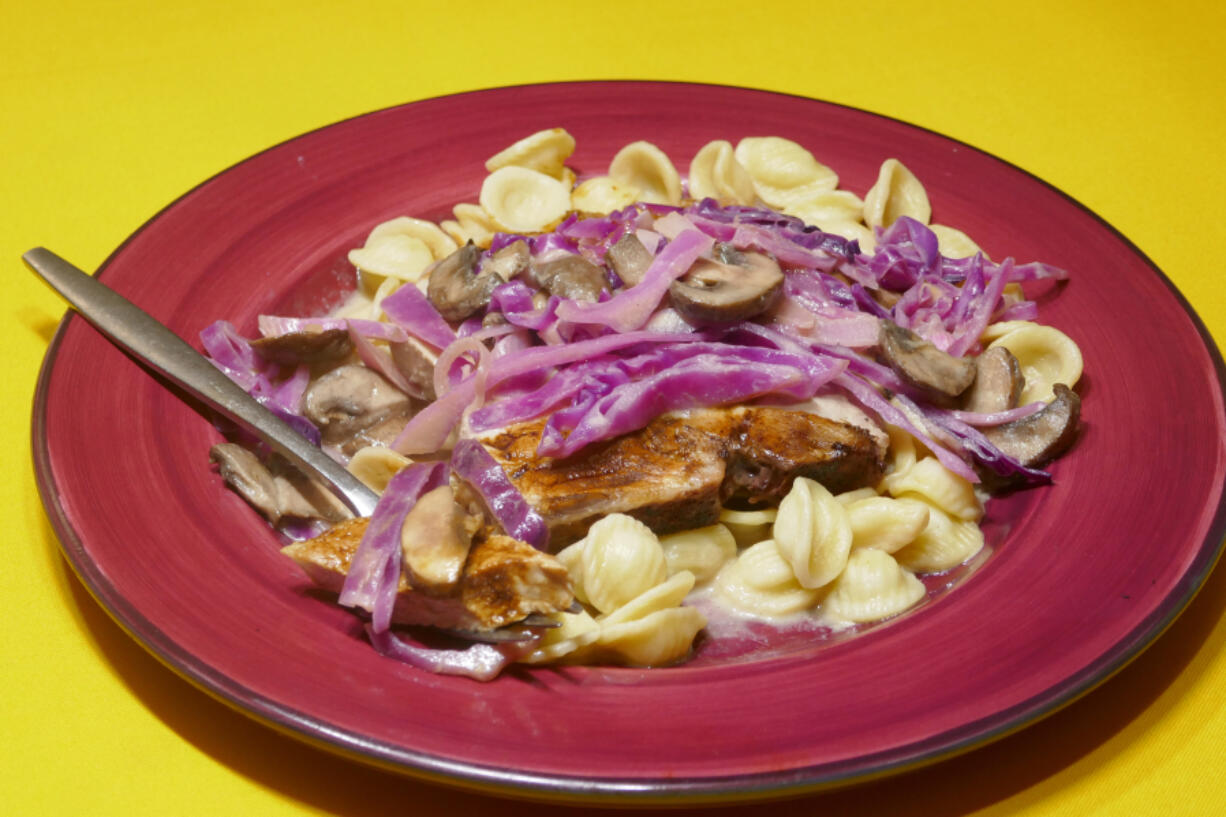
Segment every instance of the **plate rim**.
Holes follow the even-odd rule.
[[[1107,682],[1157,640],[1191,604],[1226,549],[1226,491],[1219,480],[1217,506],[1192,559],[1171,594],[1096,660],[1084,666],[1057,690],[1050,688],[989,718],[999,723],[989,730],[974,730],[958,740],[948,740],[949,732],[966,730],[974,724],[960,724],[920,742],[855,757],[847,769],[823,775],[814,773],[820,766],[712,777],[672,778],[598,778],[510,769],[434,756],[337,728],[259,693],[204,664],[166,635],[119,593],[91,558],[69,520],[54,479],[46,437],[49,381],[64,337],[73,321],[85,322],[68,309],[46,351],[37,378],[32,409],[31,442],[36,484],[62,553],[91,596],[124,631],[174,673],[222,703],[279,732],[341,756],[431,782],[497,795],[552,802],[674,804],[730,803],[767,800],[833,789],[931,765],[999,740],[1053,714]],[[349,122],[428,102],[517,89],[634,85],[720,88],[823,104],[906,126],[989,157],[1056,194],[1095,221],[1154,274],[1190,320],[1213,367],[1219,403],[1226,403],[1226,362],[1199,314],[1169,277],[1141,248],[1092,209],[1060,188],[996,154],[933,129],[859,107],[799,94],[737,85],[667,80],[621,80],[597,79],[492,86],[424,98],[368,111],[304,131],[253,153],[207,177],[160,208],[116,246],[93,274],[102,276],[126,246],[178,204],[215,179],[263,155],[315,133]],[[888,755],[892,760],[870,761]]]

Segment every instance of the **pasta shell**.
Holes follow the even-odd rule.
[[[852,534],[847,511],[824,486],[810,479],[801,477],[794,480],[792,488],[780,503],[777,517],[772,530],[779,552],[792,567],[800,586],[811,589],[818,588],[830,582],[843,570],[851,548]]]
[[[575,597],[581,604],[590,604],[584,586],[584,576],[582,556],[585,540],[581,539],[558,552],[555,557],[567,570]]]
[[[695,637],[706,625],[706,617],[694,607],[676,607],[657,611],[641,619],[602,627],[598,643],[601,649],[627,665],[648,667],[666,665],[679,661],[690,652]]]
[[[896,615],[915,605],[927,595],[924,585],[912,574],[903,569],[891,555],[874,548],[864,548],[853,552],[844,571],[835,581],[824,601],[824,608],[828,615],[838,620],[860,623],[876,621]]]
[[[853,549],[871,547],[887,553],[892,553],[910,544],[925,530],[929,522],[929,506],[922,501],[875,496],[854,502],[846,507],[853,536]]]
[[[651,203],[677,205],[681,204],[681,184],[680,177],[668,156],[655,145],[644,141],[637,141],[623,147],[614,157],[609,167],[609,176],[618,184],[628,188],[636,188],[641,191],[641,200]]]
[[[938,509],[932,509],[928,524],[915,541],[894,554],[901,565],[917,572],[938,572],[950,569],[970,559],[982,549],[984,542],[982,531],[975,522],[954,520]]]
[[[660,539],[669,576],[683,571],[691,573],[700,584],[713,578],[724,564],[736,556],[737,546],[735,537],[727,527],[720,524],[665,536]]]
[[[828,190],[819,193],[812,198],[795,202],[789,205],[785,212],[803,220],[808,224],[824,229],[826,224],[848,222],[859,224],[863,209],[863,200],[850,191],[840,190]]]
[[[536,649],[519,661],[529,664],[543,664],[555,661],[597,641],[601,631],[600,625],[586,610],[578,613],[561,612],[552,614],[548,617],[560,623],[559,627],[547,629]]]
[[[641,619],[657,611],[679,606],[695,585],[695,576],[687,571],[682,571],[663,583],[649,589],[601,619],[602,626],[616,624]]]
[[[713,198],[723,205],[749,205],[754,203],[756,196],[752,178],[736,158],[732,144],[723,140],[716,140],[708,143],[697,153],[691,162],[688,179],[690,196],[695,199]]]
[[[757,196],[772,207],[781,208],[813,198],[821,193],[838,188],[838,176],[833,170],[817,161],[809,151],[797,143],[780,137],[745,137],[735,147],[735,157],[746,170],[752,179]]]
[[[348,261],[361,272],[392,278],[407,282],[417,282],[435,259],[430,247],[422,239],[406,235],[385,235],[377,238],[369,238],[364,246],[348,252]]]
[[[947,469],[934,457],[924,457],[903,472],[887,475],[883,481],[890,494],[897,498],[914,495],[957,518],[967,520],[977,520],[983,515],[983,508],[971,482]]]
[[[499,226],[486,210],[478,204],[470,203],[461,203],[453,206],[453,214],[463,233],[466,241],[471,240],[474,244],[483,248],[488,248],[495,233],[499,232]]]
[[[866,487],[835,495],[835,499],[846,507],[861,500],[878,496],[877,492],[872,488]]]
[[[908,168],[896,159],[891,158],[882,163],[876,182],[866,195],[864,201],[863,222],[870,227],[887,227],[900,217],[907,216],[926,224],[930,221],[931,208],[925,188]]]
[[[486,170],[492,173],[504,167],[513,166],[530,169],[564,181],[564,163],[574,152],[576,143],[573,137],[563,128],[552,128],[539,131],[518,141],[487,160],[485,164]]]
[[[570,188],[563,183],[543,173],[516,166],[507,166],[494,171],[483,182],[479,200],[482,207],[499,227],[507,231],[519,233],[541,232],[562,219],[570,209]]]
[[[411,463],[411,460],[392,450],[383,446],[366,446],[354,453],[346,467],[348,471],[377,493],[382,494],[391,478],[403,468]]]
[[[772,508],[753,511],[743,511],[724,509],[720,512],[719,521],[732,533],[738,547],[747,547],[770,537],[770,528],[773,524],[777,516],[777,510]]]
[[[622,209],[632,204],[639,199],[641,192],[637,187],[619,184],[607,175],[589,179],[579,184],[572,193],[572,205],[575,210],[589,213],[608,214]]]
[[[1072,388],[1080,378],[1083,368],[1083,360],[1079,347],[1071,338],[1053,327],[1026,322],[1026,324],[1013,329],[992,342],[989,347],[1005,346],[1017,359],[1025,381],[1019,403],[1023,405],[1039,400],[1050,402],[1054,397],[1053,387],[1058,382]]]
[[[666,566],[663,551],[654,533],[643,522],[623,514],[610,514],[596,522],[590,529],[580,554],[585,592],[591,604],[602,613],[609,613],[666,579]]]
[[[790,616],[813,607],[819,596],[817,591],[806,589],[799,584],[791,566],[784,558],[773,540],[767,539],[751,546],[740,553],[737,559],[724,567],[714,581],[715,595],[727,605],[744,613],[767,618]]]
[[[876,237],[872,230],[857,221],[829,221],[819,226],[825,232],[840,236],[850,241],[857,241],[861,253],[870,254],[874,252],[876,245]]]
[[[929,226],[937,238],[940,255],[950,258],[965,258],[970,257],[981,251],[978,245],[962,231],[945,225],[935,224]]]
[[[408,236],[421,240],[429,249],[434,260],[441,260],[459,249],[457,243],[437,225],[430,221],[408,217],[400,217],[378,224],[368,235],[368,242],[373,239],[380,239],[386,236]]]

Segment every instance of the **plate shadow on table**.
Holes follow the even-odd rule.
[[[1143,731],[1169,709],[1172,700],[1159,700],[1177,680],[1183,687],[1194,684],[1204,662],[1194,662],[1226,609],[1226,571],[1216,570],[1189,607],[1162,638],[1100,688],[1039,723],[985,747],[919,770],[847,788],[784,801],[730,807],[721,812],[771,815],[889,813],[903,817],[952,817],[983,809],[1016,796],[1037,796],[1040,786],[1063,787],[1086,773],[1088,764],[1077,764],[1130,726]],[[150,712],[192,745],[250,780],[310,807],[341,815],[402,815],[408,802],[419,815],[450,813],[516,815],[568,814],[578,810],[564,806],[513,801],[432,785],[369,767],[312,747],[259,724],[187,683],[138,645],[98,605],[61,556],[53,529],[44,521],[44,540],[47,557],[56,561],[63,576],[62,593],[102,658]],[[677,814],[708,814],[709,807],[673,810]],[[582,808],[584,814],[602,813],[607,809]]]

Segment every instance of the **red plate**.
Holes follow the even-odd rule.
[[[1222,360],[1189,305],[1139,250],[1079,203],[1006,162],[930,131],[834,104],[742,89],[682,84],[610,82],[504,88],[418,102],[333,125],[265,151],[192,190],[138,231],[104,264],[99,276],[189,339],[221,316],[252,334],[259,313],[307,313],[329,307],[353,276],[345,256],[375,223],[402,214],[444,219],[456,202],[476,200],[487,156],[537,129],[564,125],[579,142],[571,164],[582,173],[600,174],[619,147],[638,138],[656,142],[683,169],[707,140],[769,134],[797,140],[838,171],[847,190],[867,191],[883,158],[899,157],[928,187],[936,220],[964,229],[995,257],[1045,261],[1072,271],[1072,281],[1042,301],[1042,319],[1071,334],[1085,354],[1084,433],[1074,450],[1054,467],[1056,485],[991,505],[991,558],[947,594],[890,624],[838,642],[783,641],[753,656],[650,671],[601,668],[516,670],[489,684],[426,674],[374,654],[354,617],[314,595],[261,520],[221,483],[206,455],[217,434],[206,419],[76,318],[65,321],[48,354],[36,398],[33,435],[40,489],[68,559],[104,607],[141,643],[190,680],[250,715],[324,747],[419,776],[481,789],[545,798],[655,802],[762,798],[799,792],[926,763],[993,739],[1054,711],[1110,676],[1161,633],[1200,587],[1218,556],[1225,527]]]

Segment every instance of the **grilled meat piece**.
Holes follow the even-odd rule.
[[[536,455],[544,421],[525,422],[487,435],[481,440],[529,503],[544,517],[550,529],[551,548],[559,548],[582,537],[593,522],[610,513],[624,513],[640,519],[660,535],[714,524],[724,503],[752,506],[779,501],[797,476],[809,477],[838,492],[874,484],[884,472],[880,448],[865,429],[801,411],[765,406],[704,409],[658,417],[641,430],[590,447],[561,461]]]
[[[835,494],[875,484],[883,476],[883,463],[878,445],[863,428],[805,412],[773,407],[737,407],[725,410],[708,410],[696,415],[691,421],[700,423],[714,421],[716,425],[707,427],[726,441],[727,472],[720,491],[725,504],[754,506],[778,503],[789,490],[795,477],[805,477],[820,483]]]
[[[725,473],[720,440],[673,414],[655,419],[642,430],[591,446],[564,461],[539,457],[536,453],[545,420],[515,424],[480,440],[530,504],[549,524],[551,547],[557,549],[582,537],[595,520],[611,513],[628,513],[663,534],[713,524],[720,510],[719,490]]]
[[[445,597],[429,596],[413,590],[402,570],[392,617],[394,623],[429,626],[464,631],[489,631],[521,620],[535,613],[549,614],[568,609],[575,601],[566,569],[553,557],[508,536],[491,534],[473,543],[456,592]],[[284,547],[281,552],[294,559],[318,586],[335,593],[340,593],[349,566],[369,522],[367,517],[342,522],[320,536]]]

